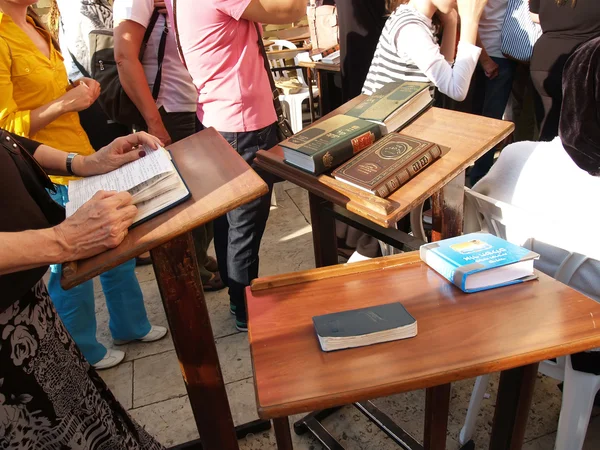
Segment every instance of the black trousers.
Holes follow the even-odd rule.
[[[220,275],[222,279],[229,289],[230,301],[235,305],[237,321],[247,322],[244,290],[254,278],[258,278],[260,245],[269,214],[274,177],[253,166],[253,162],[258,150],[271,148],[278,143],[276,124],[273,124],[262,129],[248,132],[219,132],[247,163],[251,165],[269,186],[269,193],[247,204],[241,206],[214,221],[214,240]]]
[[[539,141],[552,141],[558,134],[561,107],[562,103],[562,78],[564,67],[570,54],[564,54],[557,58],[553,65],[547,70],[531,70],[531,78],[537,94],[535,98],[536,104],[536,116],[540,133]]]

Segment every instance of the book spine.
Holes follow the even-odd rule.
[[[315,175],[318,175],[338,166],[363,150],[375,143],[381,136],[381,129],[378,125],[374,124],[369,130],[354,138],[341,141],[323,151],[317,153],[312,156],[315,164]]]
[[[464,279],[462,283],[463,286],[455,284],[455,276],[456,268],[448,261],[434,251],[430,249],[424,244],[420,249],[420,259],[426,263],[431,268],[437,272],[449,281],[454,284],[462,290],[464,290]]]
[[[441,157],[442,151],[440,147],[436,145],[434,145],[424,152],[418,155],[412,160],[401,170],[391,176],[379,186],[375,189],[375,195],[384,198],[389,195],[407,182],[428,166]]]

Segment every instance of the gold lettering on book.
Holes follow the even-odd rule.
[[[429,161],[429,160],[425,154],[424,156],[417,161],[413,163],[412,167],[415,173],[419,171],[423,168],[428,165]]]
[[[323,161],[323,163],[326,168],[330,168],[331,167],[333,163],[333,159],[334,159],[330,152],[326,152],[322,159]]]
[[[370,175],[374,173],[377,173],[379,169],[378,165],[374,163],[363,163],[356,166],[357,171],[362,173],[366,175]]]

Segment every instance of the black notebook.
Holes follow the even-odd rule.
[[[417,334],[417,323],[400,302],[387,304],[353,310],[345,311],[313,317],[314,326],[323,352],[363,346],[413,337]]]

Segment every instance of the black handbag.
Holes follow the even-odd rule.
[[[91,77],[101,84],[101,93],[98,99],[99,104],[110,119],[120,124],[144,126],[145,122],[140,112],[125,92],[120,81],[114,53],[114,42],[113,29],[91,30],[89,35],[90,43],[91,67]],[[157,100],[160,90],[162,75],[162,67],[165,51],[168,28],[165,21],[165,26],[161,38],[158,51],[158,68],[152,94],[155,101]],[[140,50],[139,59],[142,60],[148,41],[160,14],[157,9],[155,9],[145,33]]]
[[[0,142],[2,146],[9,153],[20,173],[27,190],[51,225],[57,225],[65,220],[65,212],[64,208],[54,201],[46,190],[55,191],[54,185],[44,170],[29,152],[25,150],[17,138],[8,132],[0,129]]]

